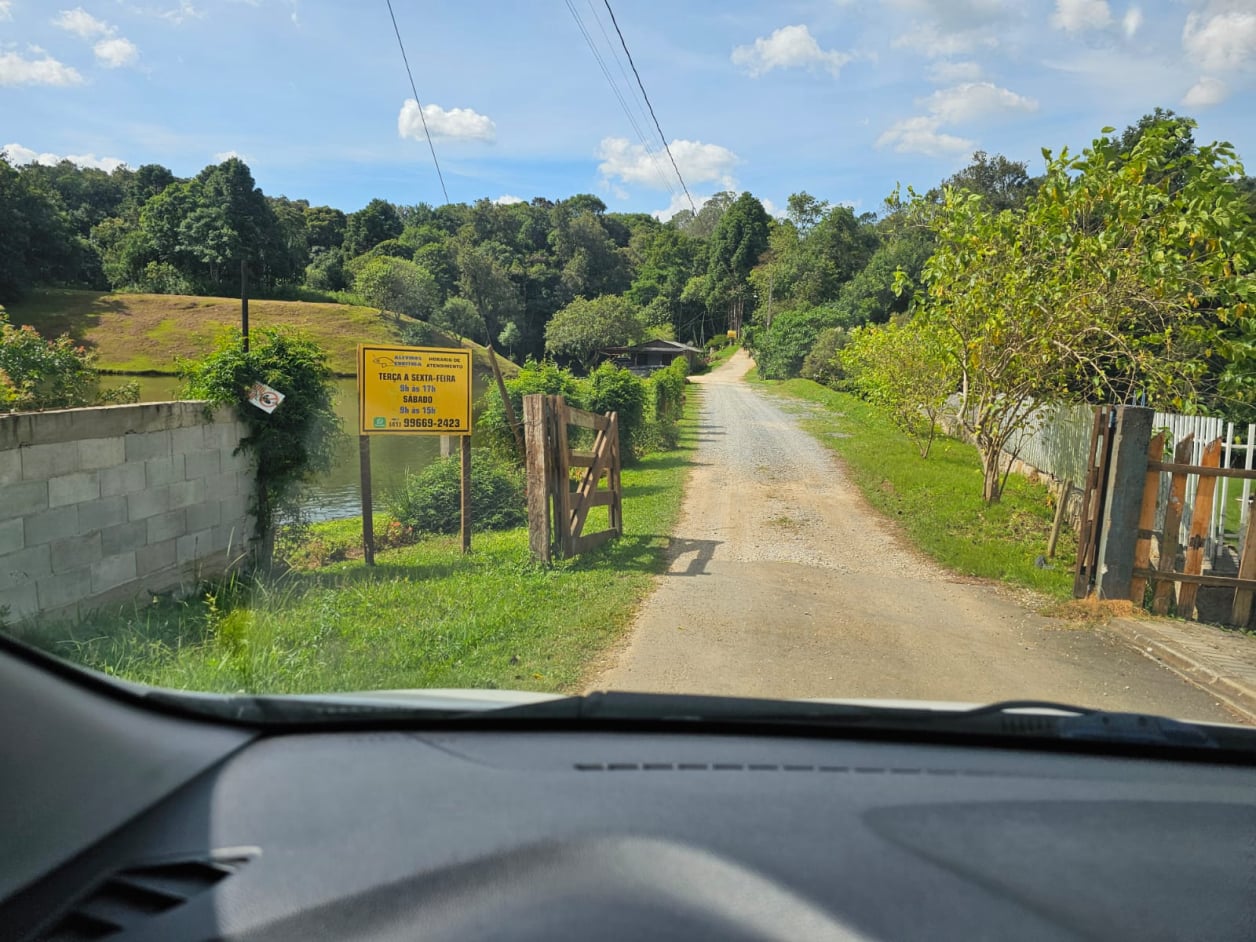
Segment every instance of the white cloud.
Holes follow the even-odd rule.
[[[1202,77],[1187,91],[1182,100],[1183,106],[1196,107],[1206,107],[1218,104],[1225,100],[1228,94],[1228,89],[1222,81],[1211,77]]]
[[[1141,10],[1137,5],[1132,5],[1126,12],[1122,21],[1122,25],[1123,31],[1127,38],[1131,38],[1137,33],[1141,26],[1144,18]]]
[[[43,53],[41,59],[28,59],[15,52],[0,53],[0,86],[11,85],[38,85],[67,86],[81,83],[83,79],[78,71]]]
[[[1071,32],[1080,32],[1090,30],[1107,28],[1113,21],[1111,10],[1106,0],[1056,0],[1056,9],[1050,20],[1054,27]]]
[[[398,118],[398,132],[400,137],[424,141],[424,121],[433,138],[491,141],[495,139],[495,124],[491,119],[470,109],[455,108],[447,110],[436,104],[423,105],[421,116],[418,104],[414,99],[407,99],[400,110]]]
[[[81,167],[102,169],[109,173],[125,163],[122,159],[110,157],[97,157],[93,154],[62,156],[50,153],[40,153],[17,143],[11,143],[0,148],[12,164],[17,165],[32,163],[38,163],[42,165],[53,166],[66,159]]]
[[[968,152],[974,149],[974,141],[940,131],[941,119],[935,116],[915,116],[895,123],[879,136],[877,143],[878,147],[892,146],[895,151],[901,153],[916,153],[931,156],[940,156]]]
[[[775,30],[770,36],[757,38],[752,45],[745,45],[734,48],[731,54],[732,63],[746,71],[751,77],[760,77],[775,69],[798,68],[822,68],[836,77],[840,72],[842,67],[855,57],[850,54],[834,50],[824,51],[805,25],[790,25]]]
[[[179,26],[187,20],[204,18],[206,12],[196,8],[190,0],[180,0],[179,7],[157,12],[157,16]]]
[[[10,20],[12,17],[11,9],[12,5],[12,0],[0,0],[0,20]]]
[[[981,76],[983,71],[979,63],[970,60],[956,61],[945,60],[936,62],[932,65],[929,71],[930,78],[935,82],[944,83],[977,81]]]
[[[967,54],[979,48],[995,48],[998,44],[998,38],[991,34],[984,34],[978,31],[962,31],[951,33],[943,32],[932,26],[920,26],[904,33],[894,39],[892,46],[918,49],[930,58],[935,58]]]
[[[670,164],[664,155],[652,155],[643,145],[631,144],[626,138],[604,138],[600,144],[597,155],[601,162],[597,168],[607,182],[618,180],[626,184],[640,184],[656,189],[664,189],[675,182],[670,175]],[[670,142],[671,153],[687,184],[718,182],[723,190],[736,187],[732,172],[739,159],[735,153],[719,145],[678,139]]]
[[[133,64],[139,57],[139,48],[129,40],[122,37],[113,37],[98,41],[93,47],[94,53],[98,61],[107,68],[118,68]]]
[[[230,149],[225,151],[219,152],[214,154],[212,159],[215,164],[220,164],[232,159],[237,159],[245,163],[249,163],[249,158],[234,149]]]
[[[1235,7],[1208,17],[1194,10],[1186,18],[1182,38],[1183,47],[1195,64],[1208,71],[1227,71],[1245,67],[1256,61],[1256,10]]]
[[[509,194],[503,194],[491,201],[497,205],[511,205],[526,202],[522,198]]]
[[[1007,17],[1011,10],[1007,0],[947,0],[943,3],[936,0],[889,0],[890,5],[905,12],[930,19],[940,28],[948,33],[981,28]]]
[[[772,217],[778,219],[783,219],[785,214],[774,202],[766,198],[761,198],[760,202],[767,214]]]
[[[961,123],[970,122],[1002,111],[1037,111],[1038,101],[1018,94],[989,82],[962,83],[950,88],[937,90],[922,102],[930,112],[944,123]]]
[[[913,17],[911,26],[894,39],[893,46],[916,49],[933,58],[963,55],[985,48],[994,48],[1000,46],[1000,34],[1004,32],[1003,21],[1021,13],[1018,5],[999,0],[888,0],[891,6]]]
[[[105,36],[113,34],[113,29],[108,24],[85,11],[81,6],[72,10],[64,10],[55,18],[51,21],[54,26],[74,34],[84,40],[90,40],[98,36]]]

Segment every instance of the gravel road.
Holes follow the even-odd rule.
[[[1235,722],[1237,718],[1211,697],[1104,632],[1036,615],[1032,599],[1006,587],[954,575],[907,548],[889,523],[866,504],[834,458],[768,396],[742,381],[752,361],[742,351],[718,369],[694,380],[704,385],[698,447],[667,570],[642,608],[625,642],[611,654],[590,688],[760,696],[891,698],[984,702],[1001,699],[1044,698],[1109,709],[1147,711],[1195,719]]]

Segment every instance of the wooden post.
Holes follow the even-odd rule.
[[[1148,470],[1143,488],[1142,501],[1140,512],[1138,537],[1135,545],[1134,566],[1135,570],[1148,568],[1150,561],[1151,541],[1158,501],[1161,471],[1155,470]],[[1148,462],[1158,462],[1162,459],[1166,438],[1163,432],[1151,439],[1148,450]],[[1141,606],[1144,601],[1147,581],[1145,577],[1136,576],[1131,579],[1131,601]]]
[[[1248,502],[1246,525],[1238,574],[1239,579],[1256,579],[1256,511],[1256,497],[1251,497]],[[1232,610],[1230,623],[1234,626],[1242,628],[1246,626],[1250,618],[1253,599],[1252,590],[1236,589]]]
[[[1130,597],[1136,533],[1141,506],[1141,494],[1147,468],[1147,456],[1154,413],[1150,408],[1124,406],[1117,409],[1117,422],[1112,438],[1106,488],[1101,505],[1100,535],[1096,565],[1096,588],[1100,599],[1126,599]]]
[[[364,561],[367,566],[375,566],[374,550],[373,515],[371,480],[370,445],[370,435],[359,435],[362,516]]]
[[[460,439],[461,447],[460,451],[461,457],[461,546],[463,554],[469,554],[471,547],[472,517],[471,494],[471,439],[469,435],[462,435]]]
[[[1170,574],[1174,573],[1179,543],[1179,533],[1188,475],[1175,471],[1171,477],[1169,497],[1166,509],[1158,571]],[[1156,579],[1152,611],[1159,615],[1167,614],[1170,600],[1173,596],[1174,583],[1171,578]],[[1190,433],[1177,444],[1174,454],[1174,464],[1187,464],[1191,462],[1194,435]]]
[[[1202,474],[1198,480],[1191,518],[1191,523],[1183,573],[1201,575],[1207,537],[1211,530],[1213,501],[1218,477]],[[1193,583],[1183,583],[1178,590],[1178,616],[1193,619],[1198,585]],[[1220,467],[1221,449],[1221,439],[1217,438],[1205,446],[1200,462],[1203,467]]]
[[[568,436],[569,414],[565,398],[558,395],[548,396],[553,425],[553,465],[554,515],[558,532],[558,548],[561,557],[568,558],[574,554],[572,534],[571,491]]]
[[[526,395],[523,400],[528,514],[529,522],[529,543],[532,556],[548,566],[552,559],[551,541],[550,490],[552,474],[549,464],[550,450],[547,443],[547,398],[542,395]]]
[[[506,389],[493,347],[489,345],[487,349],[490,362],[498,390],[502,400],[507,421],[511,429],[517,448],[523,454],[525,445],[513,406]]]
[[[1071,495],[1072,485],[1071,479],[1067,479],[1062,486],[1058,500],[1052,527],[1047,546],[1047,559],[1054,558],[1067,502]]]

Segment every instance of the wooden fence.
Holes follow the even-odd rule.
[[[600,415],[569,407],[562,395],[528,395],[524,397],[524,431],[527,467],[527,492],[531,553],[547,564],[556,555],[563,559],[590,550],[622,535],[622,501],[621,460],[617,413]],[[604,505],[608,507],[609,528],[595,533],[583,533],[591,508]],[[590,451],[574,451],[569,444],[571,426],[593,431],[593,443]],[[579,472],[578,480],[572,478],[573,468]]]

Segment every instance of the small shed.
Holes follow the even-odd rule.
[[[604,357],[638,375],[648,375],[654,371],[668,367],[678,357],[685,357],[688,363],[689,371],[693,371],[703,353],[700,349],[684,343],[668,340],[651,340],[634,346],[605,348],[602,352]]]

